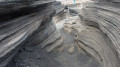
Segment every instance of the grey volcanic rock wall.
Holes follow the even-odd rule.
[[[120,65],[119,66],[120,60],[120,41],[119,41],[120,39],[119,34],[120,36],[119,32],[120,34],[120,27],[119,29],[120,23],[120,6],[119,8],[120,4],[119,3],[109,2],[89,2],[83,5],[85,6],[81,9],[82,12],[77,11],[79,10],[74,10],[79,14],[81,19],[84,24],[87,24],[85,25],[89,27],[86,27],[87,31],[77,32],[77,40],[82,49],[90,56],[94,59],[100,63],[100,67],[119,67]],[[94,28],[91,28],[92,27]]]
[[[55,61],[52,58],[48,52],[50,52],[62,45],[62,40],[61,36],[58,31],[57,31],[54,23],[52,20],[52,18],[55,14],[60,12],[63,10],[62,6],[60,11],[59,9],[57,13],[56,11],[58,9],[54,9],[55,5],[52,3],[57,1],[51,0],[26,0],[28,1],[20,0],[1,0],[0,3],[0,41],[0,67],[6,67],[4,66],[11,67],[25,67],[29,66],[38,67],[59,67],[60,65]],[[49,42],[48,39],[51,39]],[[48,62],[43,62],[46,61]],[[45,41],[45,45],[44,43]],[[60,7],[60,4],[59,5]]]

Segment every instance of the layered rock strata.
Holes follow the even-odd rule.
[[[74,29],[74,25],[74,24],[78,24],[77,23],[71,24],[73,25],[72,29],[73,27],[74,31],[77,31],[73,33],[76,35],[76,41],[79,45],[83,51],[84,51],[92,58],[96,61],[100,63],[100,67],[119,67],[120,65],[119,66],[120,60],[120,47],[119,49],[120,45],[119,40],[120,40],[119,35],[119,23],[120,25],[119,21],[120,13],[119,15],[120,11],[119,13],[120,8],[119,7],[119,3],[109,2],[88,2],[84,4],[82,9],[70,9],[76,13],[74,14],[79,14],[81,21],[82,24],[83,22],[83,26],[84,26],[86,30],[82,30],[81,32],[78,31],[82,28],[80,26],[77,30],[77,28]]]
[[[52,0],[29,0],[25,1],[21,0],[1,0],[0,3],[0,18],[1,16],[0,23],[0,67],[24,67],[31,66],[35,67],[39,66],[44,67],[59,67],[60,65],[50,56],[48,52],[50,52],[62,45],[62,43],[63,39],[62,39],[60,34],[59,33],[56,29],[54,22],[52,21],[52,17],[63,10],[63,7],[61,7],[61,10],[54,9],[55,5],[52,3],[56,3],[56,1]],[[59,3],[59,5],[58,8],[60,5]],[[43,62],[46,61],[48,62]],[[35,50],[32,50],[33,49]],[[42,60],[43,59],[45,60]]]

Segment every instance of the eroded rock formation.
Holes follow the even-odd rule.
[[[1,16],[0,23],[0,67],[6,67],[4,66],[13,67],[25,67],[29,66],[36,67],[57,67],[61,66],[47,53],[50,52],[54,49],[57,48],[62,45],[62,43],[63,39],[62,39],[60,34],[59,33],[56,29],[54,22],[52,21],[52,17],[56,14],[57,14],[64,10],[64,7],[60,5],[62,4],[59,2],[54,1],[56,0],[29,0],[25,1],[21,0],[1,0],[0,3],[0,18]],[[57,8],[55,10],[55,7],[59,7]],[[44,60],[39,60],[39,59],[43,59]],[[44,48],[46,49],[41,49]],[[48,62],[43,62],[46,61]],[[58,9],[60,10],[57,10]],[[43,45],[40,45],[41,44]]]
[[[119,14],[119,2],[117,1],[118,3],[117,3],[111,1],[107,2],[90,2],[84,3],[83,8],[81,9],[71,9],[71,11],[77,14],[79,14],[81,21],[85,26],[83,27],[86,27],[86,30],[82,30],[80,33],[79,30],[75,30],[77,31],[73,33],[76,35],[77,35],[76,41],[83,50],[90,56],[95,60],[100,63],[100,67],[119,67],[120,65],[119,66],[120,61],[119,56],[120,56],[119,49],[120,44],[119,41],[120,40],[119,37],[119,16],[120,18]],[[74,23],[73,25],[72,23],[73,27],[71,28],[75,29],[73,28],[78,29],[74,27]]]
[[[56,0],[26,0],[28,1],[22,0],[0,0],[0,67],[80,67],[78,66],[85,67],[120,67],[120,44],[119,42],[120,38],[119,33],[120,33],[119,29],[120,23],[119,24],[120,18],[120,7],[119,0],[93,0],[95,1],[85,3],[77,7],[77,5],[71,5],[74,7],[69,7],[70,11],[70,13],[68,9],[64,9],[64,6],[59,2],[54,1]],[[65,33],[65,32],[69,33],[69,35]],[[63,24],[63,29],[61,28],[62,26]],[[53,16],[55,16],[54,20]],[[54,25],[57,24],[58,22],[58,25]]]

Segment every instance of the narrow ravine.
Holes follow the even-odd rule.
[[[64,25],[64,23],[68,22],[69,23],[72,19],[69,19],[73,17],[73,19],[74,21],[74,16],[68,15],[69,14],[64,14],[64,20],[61,20],[57,22],[54,23],[56,23],[56,27],[57,29],[60,33],[63,39],[63,46],[59,48],[57,53],[57,57],[55,57],[55,60],[59,62],[62,66],[63,67],[98,67],[99,64],[92,59],[86,54],[82,51],[80,47],[75,43],[75,35],[73,34],[69,34],[71,33],[66,32],[63,25]],[[67,15],[69,16],[66,16]]]

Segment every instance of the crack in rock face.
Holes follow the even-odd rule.
[[[74,34],[74,39],[76,39],[78,35],[76,34],[79,33],[84,30],[86,30],[85,26],[83,26],[80,22],[79,16],[72,16],[74,17],[70,17],[66,19],[65,20],[63,26],[63,28],[65,31],[66,32],[69,34]],[[74,51],[75,47],[75,45],[80,53],[81,53],[81,49],[78,45],[74,43],[75,44],[71,44],[71,46],[69,50],[68,50],[71,55]],[[77,33],[74,32],[77,31]]]

